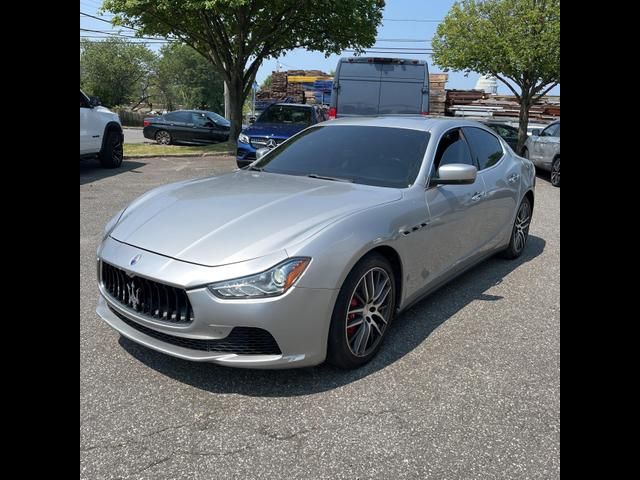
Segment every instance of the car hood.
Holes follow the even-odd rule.
[[[242,132],[249,136],[263,136],[267,137],[271,136],[279,138],[288,138],[292,136],[310,125],[296,124],[266,123],[256,123]]]
[[[361,210],[400,199],[401,192],[394,189],[262,172],[237,171],[225,175],[172,184],[150,191],[129,206],[110,234],[116,240],[175,259],[207,266],[216,266],[249,260],[280,251],[313,235],[340,218]]]

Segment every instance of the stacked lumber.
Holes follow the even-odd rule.
[[[256,94],[256,99],[263,101],[269,101],[273,102],[286,100],[290,102],[301,103],[322,103],[323,93],[324,93],[325,104],[330,98],[330,93],[332,86],[332,77],[325,73],[319,70],[289,70],[284,72],[272,72],[272,82],[269,87],[260,89]]]
[[[435,74],[429,74],[429,112],[433,115],[444,115],[445,111],[445,106],[446,96],[445,85],[448,79],[448,74],[444,73],[439,73]]]
[[[474,116],[504,118],[518,118],[520,109],[519,104],[514,96],[504,95],[493,95],[475,90],[448,90],[447,95],[446,112],[448,115],[461,116]],[[560,116],[560,109],[559,100],[552,100],[544,98],[532,105],[528,117],[532,120],[554,120]]]

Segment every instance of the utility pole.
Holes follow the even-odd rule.
[[[224,118],[229,119],[230,112],[229,111],[230,98],[229,97],[229,90],[226,81],[222,83],[224,83]]]

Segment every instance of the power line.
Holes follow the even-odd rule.
[[[100,18],[100,17],[85,13],[81,11],[80,10],[80,15],[82,15],[88,17],[113,25],[111,21],[107,20],[103,19],[105,18]]]
[[[80,31],[96,33],[118,37],[138,39],[157,40],[169,42],[175,41],[177,40],[159,38],[151,37],[138,36],[122,34],[123,33],[113,31],[99,30],[80,28]]]
[[[375,40],[378,41],[391,42],[395,42],[402,43],[402,42],[409,43],[430,42],[432,40],[428,39],[379,39],[379,38]]]
[[[429,23],[439,23],[443,20],[425,19],[398,19],[384,18],[381,20],[385,21],[406,22],[410,22]]]

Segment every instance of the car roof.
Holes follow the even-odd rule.
[[[442,131],[457,127],[475,127],[488,128],[483,123],[476,121],[457,118],[437,117],[423,116],[419,115],[395,116],[388,116],[360,117],[342,117],[328,122],[324,122],[320,125],[327,126],[341,126],[345,125],[386,127],[411,129],[432,132],[436,134]]]

